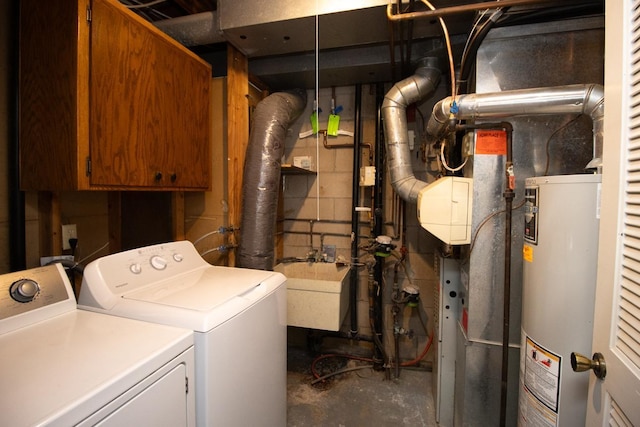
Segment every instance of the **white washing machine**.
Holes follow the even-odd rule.
[[[286,276],[276,272],[209,265],[188,240],[155,245],[114,254],[101,258],[87,265],[79,298],[79,307],[109,314],[191,329],[195,337],[196,383],[196,421],[198,426],[266,426],[281,427],[286,425]]]
[[[195,364],[193,331],[186,329],[159,325],[79,310],[67,276],[59,264],[1,275],[0,278],[0,418],[0,426],[143,426],[195,426],[195,394],[193,390]]]

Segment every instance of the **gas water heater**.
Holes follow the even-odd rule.
[[[528,178],[525,183],[525,223],[523,253],[522,338],[520,365],[518,426],[584,426],[586,411],[589,375],[572,372],[570,358],[572,352],[591,354],[598,243],[601,175],[582,174]]]

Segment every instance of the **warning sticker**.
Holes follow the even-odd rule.
[[[533,247],[530,246],[525,244],[524,246],[523,244],[523,258],[524,260],[529,262],[533,262]]]
[[[503,130],[476,130],[475,154],[502,155],[507,155],[507,133]]]
[[[559,394],[562,357],[537,343],[527,336],[526,339],[524,361],[524,377],[523,381],[524,391],[530,396],[523,402],[527,407],[530,419],[535,413],[537,418],[547,420],[543,423],[533,425],[543,425],[556,426],[558,417]]]

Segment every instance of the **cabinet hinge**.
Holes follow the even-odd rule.
[[[92,14],[91,7],[88,5],[86,9],[86,18],[87,22],[91,22],[92,20]]]
[[[185,377],[185,393],[188,394],[189,392],[189,382],[188,377]]]
[[[91,168],[91,159],[92,158],[88,157],[86,159],[86,176],[90,176],[92,171]]]

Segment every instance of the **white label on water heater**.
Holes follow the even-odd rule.
[[[523,425],[556,427],[558,422],[559,394],[562,359],[560,355],[553,352],[526,336],[523,350],[524,354],[521,369],[523,369],[521,381],[522,387],[520,398],[519,418]]]

